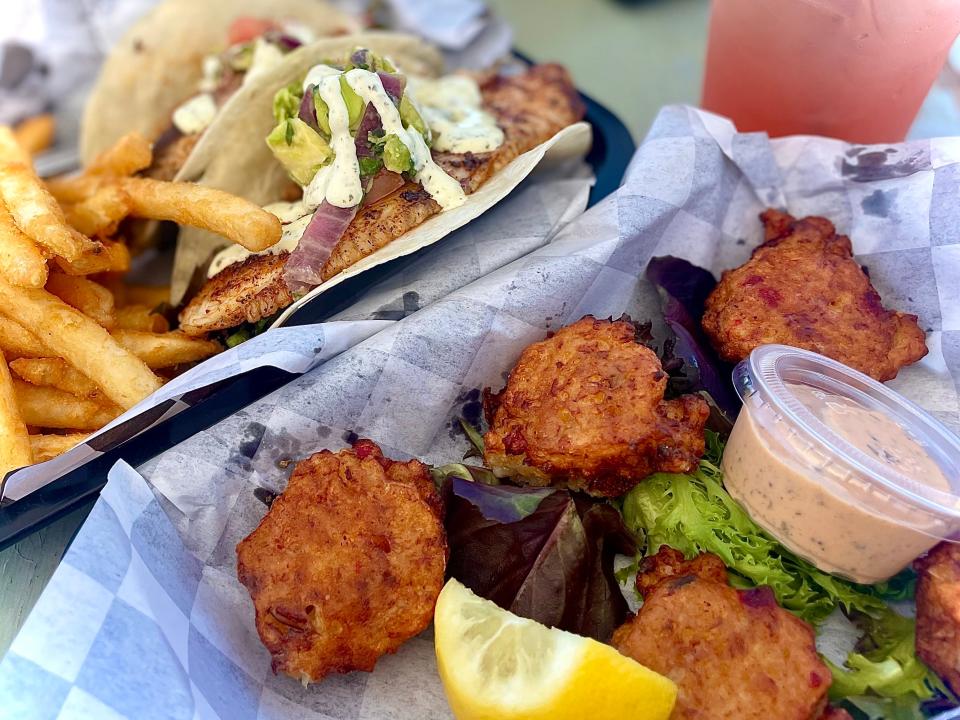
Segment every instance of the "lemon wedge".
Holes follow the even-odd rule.
[[[622,720],[627,717],[648,720],[667,720],[673,708],[678,690],[673,682],[599,642],[521,618],[474,594],[459,582],[451,578],[440,593],[435,610],[435,644],[439,671],[448,699],[457,720],[537,720],[542,719],[561,720]]]

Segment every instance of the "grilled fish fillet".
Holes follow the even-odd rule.
[[[470,194],[517,157],[549,139],[563,128],[581,119],[585,109],[566,70],[555,63],[535,66],[516,76],[491,75],[479,80],[484,108],[495,117],[505,136],[504,142],[495,152],[479,154],[434,153],[434,160]],[[287,255],[253,256],[243,263],[229,267],[209,280],[180,315],[181,328],[189,334],[196,335],[230,328],[274,314],[291,303],[292,299],[284,283],[282,271]],[[321,270],[326,281],[441,211],[440,206],[418,186],[409,184],[396,192],[360,209]],[[258,297],[256,306],[246,304],[246,297]],[[266,276],[275,287],[269,291]]]

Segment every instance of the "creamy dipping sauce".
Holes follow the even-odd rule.
[[[943,522],[878,485],[877,481],[834,456],[827,447],[798,431],[756,394],[747,397],[727,445],[722,462],[726,488],[756,522],[788,548],[823,570],[863,583],[875,583],[891,577],[949,533]],[[950,483],[937,463],[917,440],[885,413],[867,408],[848,398],[805,385],[785,381],[784,388],[836,434],[873,459],[892,468],[909,479],[934,490],[950,493]]]

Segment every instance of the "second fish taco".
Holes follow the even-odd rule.
[[[81,131],[81,155],[85,164],[128,132],[135,131],[155,142],[154,163],[145,173],[158,179],[173,180],[200,139],[235,93],[294,49],[324,37],[354,33],[363,28],[359,19],[321,0],[164,0],[129,29],[106,59],[87,103]]]
[[[551,146],[583,153],[589,145],[589,127],[581,122],[585,108],[565,69],[554,64],[535,65],[515,74],[484,73],[426,77],[400,59],[360,47],[338,59],[311,47],[287,59],[254,93],[273,98],[268,109],[263,96],[234,113],[235,129],[219,131],[206,156],[195,159],[206,168],[191,179],[240,192],[265,205],[285,223],[282,241],[258,256],[226,250],[213,258],[206,282],[180,315],[181,328],[188,333],[217,332],[273,318],[289,306],[309,300],[340,279],[435,242],[496,204],[532,170]],[[191,233],[181,236],[178,265],[195,266],[219,241]],[[266,178],[282,174],[294,182],[292,196],[279,203],[284,192]]]

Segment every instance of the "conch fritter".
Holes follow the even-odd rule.
[[[710,411],[705,400],[692,394],[664,401],[667,377],[655,352],[637,342],[635,327],[625,320],[601,320],[588,316],[525,349],[502,392],[487,398],[489,430],[485,436],[485,463],[498,474],[527,485],[561,484],[599,496],[621,496],[647,476],[658,471],[685,473],[695,469],[704,450],[704,426]]]
[[[724,566],[720,558],[705,553],[688,562],[673,548],[662,547],[656,556],[648,558],[637,582],[645,601],[638,614],[614,632],[612,644],[624,654],[675,681],[680,692],[670,720],[814,720],[827,709],[827,692],[832,680],[830,671],[817,655],[813,629],[807,623],[778,606],[771,590],[765,587],[748,590],[735,590],[719,574]]]
[[[361,439],[351,449],[334,453],[324,450],[298,464],[284,493],[276,498],[260,525],[237,546],[239,580],[248,588],[256,609],[256,626],[261,639],[271,653],[274,672],[283,672],[304,681],[318,681],[327,674],[373,669],[377,660],[426,628],[431,621],[437,597],[443,585],[448,551],[442,519],[441,501],[425,465],[416,460],[396,462],[384,457],[376,443]]]
[[[916,316],[886,309],[867,275],[854,259],[849,237],[836,234],[834,225],[823,217],[796,218],[771,208],[760,215],[765,228],[765,242],[755,249],[749,262],[725,273],[707,300],[702,326],[723,360],[739,362],[759,345],[777,343],[814,351],[837,360],[882,382],[895,378],[900,368],[917,361],[927,353],[923,331],[919,328]]]
[[[929,554],[915,562],[918,578],[916,598],[917,615],[916,636],[916,649],[918,657],[943,678],[955,693],[960,692],[960,545],[950,542],[943,542],[936,546]]]

